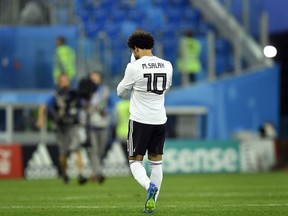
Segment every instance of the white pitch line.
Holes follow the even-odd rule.
[[[74,208],[79,209],[97,209],[116,208],[122,208],[119,206],[0,206],[0,209],[32,209],[59,209],[57,208],[64,209],[70,209]]]
[[[258,193],[247,192],[240,193],[242,192],[224,193],[209,193],[211,192],[206,193],[202,193],[192,192],[194,193],[179,194],[179,196],[184,197],[248,197],[259,196],[259,195],[267,197],[280,195],[283,196],[288,196],[288,192],[284,192],[278,193],[277,192],[267,193],[260,192]],[[175,195],[173,195],[165,194],[165,197],[175,197]]]
[[[266,204],[249,204],[243,205],[239,204],[238,206],[238,204],[232,205],[224,205],[224,207],[279,207],[288,206],[288,203],[281,203],[283,204],[277,203],[268,203]]]

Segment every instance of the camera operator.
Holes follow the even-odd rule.
[[[83,164],[82,155],[81,157],[80,148],[81,148],[79,134],[79,103],[78,96],[76,91],[70,88],[70,80],[66,74],[61,74],[58,78],[57,89],[54,94],[54,95],[50,97],[46,104],[41,105],[39,109],[38,115],[38,119],[35,125],[39,128],[43,127],[45,123],[46,111],[49,117],[55,122],[56,126],[56,140],[58,144],[59,154],[59,161],[61,173],[64,183],[66,184],[70,181],[67,173],[67,162],[68,158],[71,153],[76,153],[75,162],[78,173],[78,183],[82,184],[86,183],[87,179],[82,176]]]
[[[103,166],[102,159],[105,155],[105,151],[108,140],[110,121],[110,117],[108,111],[108,101],[110,93],[109,89],[106,85],[102,84],[101,73],[98,71],[94,71],[89,74],[88,78],[85,78],[80,81],[78,90],[80,95],[82,98],[82,104],[84,112],[82,114],[81,122],[85,124],[87,133],[87,140],[86,145],[88,152],[91,164],[92,174],[92,180],[98,183],[102,183],[105,179],[103,172]]]

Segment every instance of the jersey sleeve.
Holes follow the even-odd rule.
[[[169,89],[172,85],[173,70],[173,67],[170,61],[169,63],[168,61],[169,69],[171,72],[170,74],[169,72],[170,76],[168,80],[168,87]]]
[[[132,89],[135,82],[135,78],[133,72],[133,65],[130,63],[129,63],[126,68],[124,77],[118,85],[117,88],[117,94],[119,97],[126,98],[128,97]]]

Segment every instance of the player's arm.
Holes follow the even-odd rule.
[[[46,118],[47,108],[47,107],[52,106],[55,102],[55,98],[53,97],[48,100],[47,104],[41,104],[38,110],[38,117],[36,123],[36,127],[38,128],[42,128],[44,126]]]
[[[38,116],[36,124],[37,128],[41,128],[43,127],[45,123],[45,119],[46,115],[47,107],[45,104],[44,104],[40,105],[40,106],[38,110]]]
[[[130,94],[132,89],[135,82],[135,80],[133,72],[133,68],[131,64],[128,64],[126,68],[124,77],[118,85],[117,88],[117,95],[122,98],[127,98]]]

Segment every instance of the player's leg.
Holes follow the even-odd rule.
[[[99,171],[100,175],[97,176],[99,183],[103,183],[105,179],[105,177],[103,171],[103,161],[107,144],[108,143],[109,129],[107,128],[103,128],[99,130],[98,131],[98,144],[100,163]]]
[[[102,163],[102,159],[103,161],[106,152],[105,152],[107,148],[108,143],[109,129],[107,128],[103,128],[99,130],[98,131],[98,139],[99,149],[99,153],[101,160],[101,165]]]
[[[145,136],[144,132],[148,133],[147,132],[147,128],[146,130],[145,125],[131,120],[129,122],[128,140],[127,144],[128,156],[130,167],[131,172],[136,181],[147,190],[148,190],[150,184],[150,180],[143,165],[143,156],[145,155],[146,151],[146,147],[149,140],[149,139],[146,138],[149,136]]]
[[[150,180],[148,176],[147,175],[145,167],[143,165],[143,156],[145,155],[146,151],[147,142],[149,141],[148,136],[145,136],[144,132],[148,133],[147,132],[146,128],[145,130],[145,125],[131,120],[129,122],[128,140],[127,144],[128,156],[130,167],[131,172],[136,181],[147,190],[149,188]]]
[[[88,132],[90,133],[90,137],[91,147],[90,147],[88,152],[91,166],[92,176],[92,180],[100,184],[99,177],[102,176],[101,157],[100,147],[99,140],[99,135],[97,130],[94,130],[92,129]]]
[[[157,193],[155,197],[155,201],[156,201],[159,195],[163,177],[162,158],[164,145],[166,134],[166,124],[162,124],[164,125],[156,125],[154,128],[154,132],[149,143],[148,150],[148,158],[151,171],[150,178],[151,181],[156,184],[156,185],[158,189]]]
[[[76,150],[75,153],[75,165],[78,173],[81,174],[82,174],[83,167],[83,163],[82,156],[80,150]]]
[[[147,175],[146,170],[143,165],[143,157],[142,155],[138,155],[135,157],[129,157],[129,161],[130,167],[131,172],[135,180],[143,187],[147,190],[148,190],[151,181]]]
[[[143,212],[147,213],[151,213],[154,211],[155,207],[155,197],[157,193],[158,189],[156,185],[152,182],[151,181],[147,175],[146,170],[143,165],[143,157],[142,155],[139,155],[132,157],[130,155],[129,160],[131,172],[136,181],[143,187],[146,189],[147,193],[147,195],[145,203]]]
[[[156,202],[159,195],[162,182],[163,178],[162,158],[162,155],[149,155],[148,158],[151,171],[150,178],[151,182],[155,183],[158,189],[157,193],[155,197],[155,200]]]
[[[71,127],[68,129],[69,135],[69,142],[68,140],[69,146],[69,152],[71,153],[75,153],[75,166],[77,170],[78,174],[78,183],[81,184],[85,184],[87,181],[87,177],[86,179],[83,175],[83,169],[84,165],[83,164],[83,160],[80,149],[81,148],[80,137],[79,133],[78,132],[78,126],[74,126],[76,127]]]
[[[129,120],[128,146],[128,150],[129,160],[131,172],[137,182],[145,188],[147,192],[147,196],[146,201],[144,207],[144,213],[152,213],[155,208],[155,196],[158,190],[156,185],[151,181],[147,175],[146,170],[143,165],[143,158],[146,152],[148,144],[153,134],[153,126],[136,122]]]
[[[62,178],[64,183],[66,184],[70,181],[69,180],[67,172],[67,162],[68,150],[66,145],[66,135],[63,131],[59,130],[60,131],[56,131],[56,138],[58,146],[59,154],[59,163],[61,175]]]
[[[87,178],[83,176],[83,157],[82,157],[80,149],[79,149],[75,151],[75,162],[76,168],[78,172],[78,183],[81,185],[86,183],[87,182]]]
[[[61,175],[65,184],[67,184],[69,180],[67,172],[67,156],[65,154],[61,154],[60,152],[59,159],[59,163],[60,167]]]

